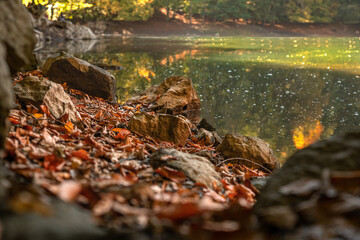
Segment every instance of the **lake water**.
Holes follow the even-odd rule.
[[[194,37],[190,38],[150,38],[112,39],[96,41],[71,42],[51,45],[39,50],[37,54],[40,60],[62,49],[94,64],[120,66],[122,69],[110,70],[117,78],[117,97],[122,101],[154,84],[158,84],[169,76],[182,75],[192,79],[202,101],[202,115],[223,135],[227,133],[237,133],[261,138],[269,143],[279,158],[284,159],[293,153],[297,148],[301,148],[312,142],[349,131],[360,130],[360,38],[245,38],[211,38]]]

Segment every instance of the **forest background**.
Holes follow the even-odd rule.
[[[360,23],[360,0],[75,0],[23,0],[23,4],[41,7],[41,11],[46,11],[47,16],[51,19],[57,19],[61,13],[65,18],[77,21],[106,20],[135,21],[146,21],[162,8],[166,10],[167,17],[170,19],[174,17],[176,13],[185,15],[189,23],[193,22],[195,18],[204,21],[220,22],[229,21],[239,21],[256,24],[264,24],[268,23],[272,24],[293,22],[298,23],[335,23],[356,24]]]

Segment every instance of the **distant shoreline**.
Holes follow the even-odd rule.
[[[233,22],[219,23],[207,22],[204,24],[196,22],[192,24],[186,23],[177,19],[173,19],[167,20],[159,17],[150,19],[144,22],[142,21],[129,22],[121,21],[89,21],[82,24],[89,27],[98,35],[105,34],[105,35],[132,36],[237,36],[282,37],[360,37],[360,24],[308,24],[292,23],[269,25],[263,25],[248,24],[241,22]]]

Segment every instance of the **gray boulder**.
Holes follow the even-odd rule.
[[[83,40],[96,39],[97,37],[92,31],[91,29],[85,26],[79,25],[75,25],[69,21],[51,21],[44,17],[35,18],[37,17],[32,17],[32,23],[33,27],[43,33],[43,37],[48,41],[55,40]]]
[[[184,173],[188,177],[195,182],[201,183],[210,188],[216,186],[221,188],[222,186],[220,179],[220,175],[216,172],[214,166],[207,158],[192,154],[181,152],[174,149],[161,149],[154,153],[150,157],[150,163],[154,169],[162,166],[166,166],[180,171]]]

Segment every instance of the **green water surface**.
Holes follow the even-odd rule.
[[[221,134],[234,133],[259,137],[268,142],[279,157],[283,160],[296,150],[294,142],[294,135],[302,137],[307,141],[322,139],[349,131],[360,130],[360,38],[260,38],[244,37],[216,38],[191,37],[187,38],[144,38],[99,40],[95,42],[82,42],[78,48],[76,45],[48,46],[38,52],[39,54],[54,53],[61,49],[69,52],[92,63],[121,66],[120,70],[111,70],[117,80],[117,97],[122,101],[154,84],[158,84],[168,77],[176,75],[182,75],[192,79],[202,101],[202,114]]]

